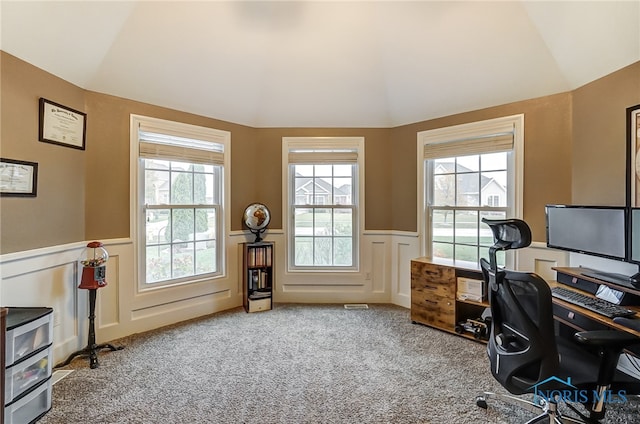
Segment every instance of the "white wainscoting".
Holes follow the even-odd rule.
[[[240,260],[238,256],[240,243],[252,240],[253,236],[242,232],[234,232],[229,236],[226,247],[228,263],[225,277],[184,286],[142,291],[137,288],[134,245],[128,238],[102,241],[110,255],[107,265],[107,286],[98,290],[95,322],[97,343],[105,343],[133,334],[146,331],[190,319],[241,306]],[[365,232],[361,240],[361,265],[359,271],[350,273],[288,272],[286,268],[285,238],[282,231],[270,231],[265,238],[275,242],[276,258],[274,303],[336,303],[391,303],[409,308],[411,303],[411,283],[410,260],[420,255],[419,238],[415,233],[376,231]],[[80,275],[79,259],[85,247],[85,242],[70,244],[8,254],[0,256],[1,281],[0,288],[0,304],[6,306],[46,306],[54,308],[54,363],[62,362],[69,354],[86,347],[88,330],[88,291],[77,289]],[[568,260],[566,253],[548,249],[542,243],[535,243],[530,247],[519,252],[519,269],[535,271],[546,278],[555,279],[550,266],[567,266]]]
[[[517,269],[521,271],[534,272],[546,280],[556,280],[556,272],[551,267],[569,267],[569,256],[568,252],[547,248],[546,243],[538,242],[532,242],[530,246],[524,249],[517,250],[516,263]]]

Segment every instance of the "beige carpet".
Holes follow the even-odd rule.
[[[346,310],[342,305],[279,304],[271,311],[249,314],[239,308],[116,341],[125,350],[99,353],[100,368],[91,370],[85,358],[76,359],[66,369],[76,369],[53,387],[53,407],[40,423],[432,423],[522,423],[530,416],[506,407],[482,409],[475,405],[475,396],[483,389],[503,391],[490,374],[484,345],[420,325],[412,324],[407,309],[390,305],[370,305],[369,309]],[[639,421],[638,409],[619,408],[608,422],[630,423]]]

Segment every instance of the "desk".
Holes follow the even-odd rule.
[[[554,313],[554,319],[578,331],[585,331],[599,329],[608,329],[621,331],[633,334],[640,337],[640,332],[616,323],[610,318],[603,316],[584,308],[553,297]],[[634,295],[640,295],[640,291],[612,284],[583,275],[581,268],[554,267],[553,269],[558,273],[558,279],[564,282],[552,281],[548,281],[550,287],[558,286],[567,287],[591,297],[595,297],[588,287],[596,287],[602,284],[607,285],[615,289]],[[640,305],[625,305],[626,308],[636,311],[638,313],[635,319],[640,319]],[[577,287],[583,287],[588,290],[582,290]]]
[[[457,266],[455,264],[441,263],[430,258],[423,257],[411,260],[411,321],[484,342],[486,337],[460,330],[459,323],[470,319],[475,321],[489,305],[487,301],[477,302],[459,299],[456,295],[459,276],[479,280],[483,278],[480,270]],[[602,330],[616,330],[631,333],[640,337],[640,332],[616,323],[611,319],[567,302],[553,298],[554,319],[558,323],[573,330],[565,334],[571,338],[574,331]],[[558,267],[553,269],[558,273],[558,280],[562,280],[564,284],[557,281],[547,281],[550,286],[560,285],[578,290],[576,286],[594,290],[583,292],[592,297],[600,284],[608,285],[615,289],[640,297],[640,291],[608,283],[582,275],[583,268],[566,268]],[[624,306],[638,312],[637,318],[640,319],[640,302],[635,306]],[[634,347],[628,351],[640,357],[640,349]],[[560,332],[563,326],[558,326]]]

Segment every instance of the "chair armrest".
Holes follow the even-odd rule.
[[[590,346],[596,346],[608,348],[621,349],[632,344],[640,343],[640,338],[632,334],[620,331],[612,330],[595,330],[593,331],[587,331],[575,333],[574,338],[582,344]]]

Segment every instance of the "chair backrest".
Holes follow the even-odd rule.
[[[484,279],[488,286],[489,301],[491,310],[491,332],[488,348],[492,375],[510,392],[516,394],[530,392],[533,385],[554,375],[558,368],[558,355],[555,339],[551,292],[547,283],[535,273],[519,272],[501,269],[496,266],[496,251],[505,250],[529,246],[531,239],[530,229],[524,221],[512,219],[504,220],[483,220],[493,231],[495,243],[490,250],[490,262],[482,258],[481,265]]]

